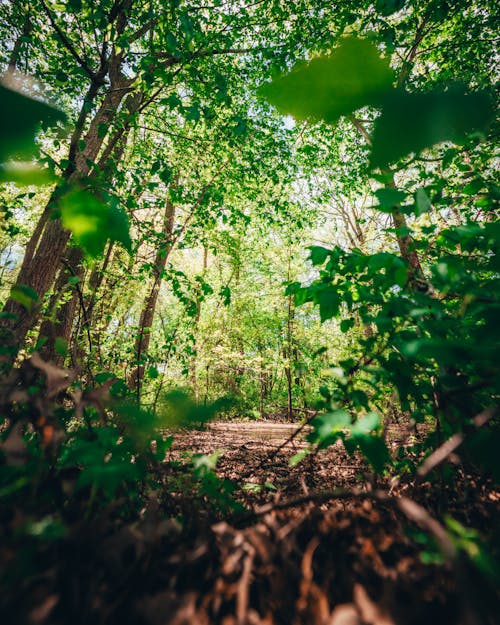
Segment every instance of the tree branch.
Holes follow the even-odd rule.
[[[63,44],[77,62],[85,71],[92,80],[102,84],[102,80],[77,51],[75,47],[56,22],[54,17],[44,0],[40,1],[48,18],[52,26]]]
[[[462,433],[455,433],[446,441],[441,445],[429,456],[425,460],[420,466],[417,471],[418,479],[422,479],[443,462],[464,442],[466,436]],[[498,406],[491,406],[474,417],[472,421],[475,428],[478,429],[487,423],[498,411]]]

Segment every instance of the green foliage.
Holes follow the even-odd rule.
[[[347,115],[366,105],[379,105],[383,97],[391,86],[393,79],[393,74],[387,61],[381,59],[376,47],[373,43],[350,36],[342,40],[331,56],[313,59],[308,64],[299,64],[289,73],[276,78],[272,82],[261,87],[261,93],[265,97],[283,113],[291,114],[298,119],[323,120],[334,124],[343,115]]]
[[[127,12],[124,4],[70,0],[30,14],[37,26],[17,40],[29,3],[1,3],[0,14],[4,68],[19,42],[17,66],[44,80],[46,96],[72,113],[70,142],[55,127],[65,115],[28,94],[41,92],[22,77],[19,91],[1,85],[0,172],[1,192],[2,297],[8,298],[27,241],[38,250],[49,208],[88,256],[76,259],[68,283],[38,292],[28,285],[15,285],[10,298],[34,318],[39,310],[58,332],[70,327],[72,333],[45,344],[34,328],[22,350],[51,347],[53,359],[77,364],[78,374],[32,359],[11,370],[2,407],[0,470],[1,513],[27,519],[19,533],[28,540],[51,541],[65,536],[67,519],[138,514],[152,494],[175,508],[180,498],[227,513],[238,509],[236,484],[216,477],[218,455],[187,454],[188,464],[168,464],[176,429],[197,428],[218,415],[282,416],[289,401],[298,410],[318,409],[306,449],[289,460],[294,467],[309,453],[341,440],[349,454],[361,454],[375,471],[413,472],[421,459],[454,433],[466,436],[458,453],[498,481],[500,475],[498,423],[494,420],[476,432],[473,417],[499,398],[499,230],[495,212],[499,194],[493,143],[485,136],[493,122],[492,81],[496,22],[488,5],[432,2],[424,8],[404,1],[320,3],[257,3],[232,11],[218,1],[204,11],[192,11],[188,3],[144,3]],[[393,415],[424,424],[431,430],[424,442],[389,453],[384,430]],[[493,571],[477,534],[448,519],[446,525],[457,549],[489,575]],[[292,125],[258,103],[258,84],[262,95],[281,112],[316,124]],[[40,138],[45,165],[10,159],[34,157],[36,132],[41,126],[50,127]],[[76,251],[70,246],[54,262],[54,279],[61,267]],[[48,270],[50,245],[42,267],[29,266],[28,276]],[[245,488],[264,493],[275,488],[267,483]],[[139,375],[144,370],[142,386],[132,392],[128,388]],[[138,354],[138,337],[152,339]],[[170,389],[189,383],[198,400],[188,391]],[[239,403],[214,398],[231,393]],[[64,25],[65,41],[53,25]],[[428,561],[438,561],[428,544]],[[6,311],[2,324],[15,316]]]
[[[65,119],[65,115],[57,109],[45,103],[25,95],[20,89],[16,90],[8,87],[4,84],[0,84],[0,135],[2,139],[0,147],[0,162],[15,158],[30,156],[34,151],[34,134],[40,123],[49,124],[54,124]]]
[[[193,477],[197,486],[198,492],[198,496],[208,498],[209,504],[217,510],[227,513],[230,512],[242,512],[245,508],[232,496],[237,492],[238,488],[237,484],[230,480],[225,479],[221,479],[216,475],[215,470],[219,457],[223,453],[221,449],[209,455],[201,454],[193,454],[191,458],[193,469]]]
[[[390,461],[389,451],[381,435],[381,420],[378,414],[371,412],[361,416],[353,422],[351,416],[348,411],[340,409],[322,414],[314,419],[311,424],[313,429],[308,438],[309,442],[321,449],[333,444],[338,440],[342,440],[345,447],[349,454],[353,454],[357,449],[361,452],[376,472],[381,473]],[[292,467],[299,460],[296,456],[292,461]]]
[[[409,412],[417,422],[429,417],[439,420],[448,433],[461,429],[500,392],[497,352],[500,338],[497,320],[500,309],[498,294],[498,222],[484,222],[443,228],[426,260],[428,283],[423,291],[408,287],[407,277],[409,269],[407,263],[397,256],[389,253],[363,254],[356,250],[351,252],[336,248],[320,255],[323,265],[318,279],[302,289],[294,287],[297,303],[311,301],[319,305],[322,320],[344,314],[339,304],[350,314],[358,315],[365,326],[371,325],[377,331],[358,339],[367,364],[339,363],[349,371],[346,379],[337,379],[338,399],[358,409],[359,393],[367,382],[372,387],[371,401],[379,402],[390,387],[397,390],[402,409]],[[498,459],[492,452],[493,432],[484,431],[469,441],[476,460],[498,477]],[[341,417],[347,422],[347,413],[341,412],[319,419],[315,437],[328,444],[336,439],[337,419]],[[369,459],[372,455],[374,465],[381,467],[387,456],[380,443],[357,444]],[[379,200],[392,202],[402,198],[391,191],[387,194],[379,194]],[[343,322],[340,329],[349,332],[352,324]]]
[[[111,426],[98,428],[93,435],[84,430],[79,430],[69,438],[62,451],[58,465],[59,469],[79,468],[79,475],[75,485],[75,493],[84,488],[102,493],[107,501],[116,496],[118,490],[125,487],[130,488],[137,485],[139,481],[144,479],[144,469],[134,456],[134,447],[128,437],[124,438],[116,427]]]
[[[5,163],[0,163],[0,182],[13,182],[19,187],[34,185],[39,186],[51,184],[55,182],[57,178],[51,170],[47,168],[43,168],[33,162],[19,161],[10,161]]]
[[[469,135],[473,133],[483,137],[492,120],[494,108],[492,98],[485,92],[467,94],[464,86],[452,84],[446,90],[438,89],[424,93],[408,93],[402,90],[396,90],[387,95],[382,106],[382,113],[375,123],[371,161],[372,166],[383,168],[411,153],[418,153],[439,143],[449,141],[459,145],[464,143]]]
[[[167,427],[198,427],[212,419],[218,414],[231,408],[234,404],[234,400],[228,397],[222,397],[212,402],[200,403],[194,400],[192,396],[186,391],[181,389],[174,389],[165,394],[160,408],[162,426]]]
[[[424,93],[409,93],[402,89],[393,87],[394,76],[387,61],[381,58],[375,46],[369,42],[352,36],[341,41],[331,56],[314,59],[305,65],[300,65],[261,88],[261,93],[282,112],[290,114],[298,119],[323,120],[329,123],[336,123],[341,116],[348,115],[365,106],[375,106],[381,108],[382,112],[375,122],[370,160],[371,167],[383,169],[410,153],[417,153],[444,141],[452,141],[457,144],[463,144],[472,132],[483,136],[492,121],[494,109],[491,96],[486,92],[467,94],[463,85],[450,84],[447,89],[440,88]],[[382,208],[387,204],[385,199],[381,204]],[[395,195],[397,190],[387,189]]]
[[[103,251],[108,240],[120,242],[129,252],[131,248],[128,219],[125,212],[119,207],[117,198],[108,194],[100,199],[96,193],[89,190],[81,190],[75,189],[64,195],[59,203],[61,218],[64,227],[71,231],[77,244],[83,248],[88,256],[93,257],[99,256]]]

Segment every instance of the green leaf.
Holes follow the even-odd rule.
[[[154,366],[150,366],[147,372],[148,377],[151,379],[155,379],[159,377],[159,373],[157,368]]]
[[[64,113],[46,103],[33,99],[20,91],[4,84],[0,84],[0,162],[19,156],[27,157],[34,153],[34,135],[40,123],[54,124],[65,119]]]
[[[321,265],[326,261],[330,254],[330,250],[321,246],[312,246],[308,249],[310,249],[310,260],[314,266]]]
[[[33,185],[40,186],[53,183],[58,179],[51,170],[45,167],[42,167],[36,163],[27,161],[10,161],[0,164],[0,182],[13,182],[18,186],[26,186]]]
[[[374,192],[379,202],[379,205],[374,207],[384,212],[392,212],[395,207],[400,205],[404,201],[406,197],[406,193],[393,188],[382,188]]]
[[[312,423],[314,430],[314,434],[313,438],[322,440],[342,432],[351,427],[351,415],[345,410],[335,410],[335,411],[321,415],[315,418]]]
[[[298,65],[289,73],[275,78],[271,83],[267,83],[260,88],[260,92],[266,99],[283,113],[292,115],[298,119],[323,120],[333,124],[343,115],[348,115],[357,109],[366,105],[378,105],[391,86],[393,79],[393,73],[387,61],[381,58],[375,45],[368,41],[350,36],[343,39],[331,56],[314,59],[308,63]]]
[[[17,284],[12,287],[10,295],[11,299],[12,299],[22,305],[28,312],[32,312],[36,306],[39,300],[39,297],[36,291],[32,288],[26,285],[21,284]]]
[[[316,301],[319,305],[321,323],[337,315],[338,314],[341,301],[339,293],[332,287],[328,287],[316,293],[315,298]]]
[[[493,117],[493,99],[485,92],[466,94],[464,87],[454,84],[446,90],[436,90],[426,93],[408,93],[402,90],[395,90],[386,96],[382,109],[382,115],[376,120],[372,144],[371,163],[372,167],[385,167],[410,153],[417,153],[424,149],[444,141],[451,141],[457,144],[462,144],[469,133],[485,133]]]
[[[364,436],[357,439],[357,443],[362,453],[377,473],[382,472],[385,466],[390,460],[389,452],[383,439],[376,436]]]
[[[380,426],[380,417],[377,413],[373,412],[369,412],[368,414],[364,415],[357,420],[353,425],[351,429],[352,436],[363,436],[373,431],[378,429]]]
[[[172,52],[176,51],[178,44],[177,38],[171,33],[169,32],[166,37],[166,43],[167,51]]]
[[[290,467],[294,467],[296,466],[303,460],[307,457],[309,453],[309,449],[305,449],[292,456],[289,460],[288,463]]]
[[[390,15],[400,10],[405,5],[405,0],[377,0],[375,6],[378,13],[385,17]]]
[[[63,357],[66,357],[68,353],[68,345],[66,340],[62,337],[57,337],[56,336],[54,345],[55,351],[57,354]]]
[[[219,458],[224,452],[224,450],[218,449],[211,454],[207,455],[201,453],[193,454],[192,459],[194,473],[196,477],[203,477],[206,473],[215,471],[216,466]]]
[[[61,217],[64,227],[71,230],[78,245],[83,248],[87,255],[93,257],[101,254],[108,239],[120,242],[127,250],[131,250],[128,219],[126,215],[116,204],[115,198],[109,198],[108,202],[103,202],[92,192],[85,190],[73,190],[64,196],[60,201]]]
[[[352,328],[353,328],[355,324],[355,320],[352,318],[346,318],[348,319],[343,319],[340,324],[340,329],[342,333],[346,333],[347,332]]]
[[[432,206],[429,198],[426,192],[423,188],[418,188],[415,194],[415,204],[417,211],[416,211],[418,215],[424,214],[430,210]]]

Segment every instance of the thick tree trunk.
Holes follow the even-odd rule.
[[[52,361],[58,365],[63,365],[65,357],[56,351],[56,339],[61,337],[69,347],[73,322],[79,301],[78,289],[79,289],[84,275],[83,254],[81,248],[72,247],[67,250],[67,257],[56,281],[54,290],[55,292],[51,299],[51,309],[56,306],[61,295],[68,285],[68,278],[73,277],[78,279],[78,284],[73,285],[71,297],[56,310],[55,319],[45,319],[40,326],[39,341],[45,337],[46,341],[40,351],[43,358]]]
[[[52,305],[55,306],[62,291],[67,286],[67,279],[72,276],[78,279],[78,283],[73,290],[73,297],[57,310],[55,321],[48,319],[43,322],[40,329],[40,337],[48,338],[41,352],[44,358],[62,365],[64,358],[55,351],[55,339],[60,337],[69,345],[73,328],[75,316],[79,306],[84,307],[82,311],[83,319],[83,325],[87,331],[90,344],[90,309],[82,299],[81,287],[85,273],[83,262],[84,254],[80,247],[68,247],[66,251],[67,261],[59,273],[59,277],[56,282]],[[105,147],[97,165],[90,173],[91,179],[104,179],[121,160],[125,150],[131,125],[129,117],[128,123],[115,131]],[[128,95],[126,102],[126,106],[130,116],[136,113],[144,99],[141,93]],[[118,98],[115,92],[114,97],[106,98],[100,110],[101,114],[96,116],[99,125],[102,121],[105,115],[109,115]],[[94,269],[90,276],[89,285],[91,294],[88,300],[95,296],[95,291],[100,285],[102,278],[98,281],[99,269]],[[111,247],[109,247],[105,259],[105,265],[109,262]],[[93,136],[93,144],[95,147],[95,136]]]
[[[40,300],[53,284],[71,234],[63,228],[60,219],[49,219],[52,209],[63,189],[69,183],[78,183],[88,175],[102,145],[104,140],[101,130],[103,124],[107,126],[116,114],[118,106],[130,87],[131,81],[120,75],[119,79],[114,79],[89,127],[83,141],[84,149],[80,151],[78,147],[90,104],[95,100],[100,84],[94,80],[87,93],[71,139],[69,165],[63,176],[64,180],[61,186],[55,190],[28,244],[25,256],[15,285],[27,286],[35,290]],[[23,343],[27,334],[37,317],[40,308],[34,306],[28,309],[20,305],[15,299],[9,298],[6,303],[3,312],[7,313],[2,322],[2,340],[7,347],[3,355],[4,363],[12,362]],[[121,57],[113,56],[110,67],[110,75],[115,76],[121,65]]]

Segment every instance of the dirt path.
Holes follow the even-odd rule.
[[[316,488],[352,487],[360,476],[370,480],[374,477],[368,466],[359,455],[349,456],[340,441],[326,449],[311,454],[297,466],[290,466],[291,458],[307,449],[306,435],[311,426],[307,426],[294,437],[294,433],[301,428],[300,424],[278,423],[267,421],[243,422],[233,422],[215,421],[200,431],[191,430],[176,434],[169,459],[180,459],[185,452],[208,454],[220,453],[216,471],[220,477],[255,484],[271,484],[286,495],[304,494]],[[408,427],[395,425],[387,430],[387,440],[390,448],[395,448],[408,437]],[[269,487],[268,497],[272,496],[273,489]]]

